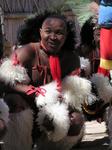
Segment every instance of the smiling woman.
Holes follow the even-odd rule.
[[[41,40],[41,44],[45,46],[43,47],[46,47],[46,50],[49,51],[47,52],[52,54],[53,53],[55,54],[59,52],[66,39],[67,29],[67,28],[64,21],[59,19],[60,18],[55,17],[57,18],[47,18],[44,22],[42,26],[42,29],[40,29]]]
[[[59,14],[61,13],[56,14],[58,13],[51,13],[45,12],[45,14],[38,16],[38,15],[27,19],[23,25],[19,28],[18,33],[17,40],[18,38],[18,43],[19,45],[23,45],[31,42],[36,42],[40,41],[40,34],[43,33],[38,31],[41,31],[43,21],[47,18],[50,21],[48,21],[50,26],[55,26],[52,28],[55,28],[56,24],[57,24],[59,19],[61,20],[61,23],[59,28],[58,31],[54,31],[59,33],[55,33],[56,35],[61,36],[62,34],[66,34],[65,32],[67,32],[67,35],[66,41],[63,46],[64,46],[64,49],[67,49],[74,50],[74,46],[76,42],[75,42],[74,38],[74,34],[71,28],[69,27],[71,26],[69,22],[67,24],[66,19],[63,15],[60,16]],[[64,26],[64,30],[62,30],[61,24],[62,24],[65,23]],[[55,19],[56,20],[51,22],[50,19],[51,21],[53,16]],[[48,31],[47,29],[47,33],[50,32],[50,30],[52,31],[51,29]],[[45,32],[45,27],[44,30]],[[57,20],[57,23],[56,22]],[[68,31],[65,31],[66,30]]]
[[[70,74],[74,71],[79,72],[78,70],[80,66],[79,62],[79,58],[75,52],[75,48],[74,47],[75,43],[74,38],[74,32],[71,30],[69,22],[67,22],[65,17],[59,13],[49,13],[45,12],[45,14],[34,17],[26,20],[21,28],[18,33],[18,46],[17,47],[8,60],[4,60],[0,68],[0,74],[1,84],[0,86],[4,86],[2,89],[5,94],[3,95],[5,100],[9,107],[11,113],[10,124],[7,135],[4,139],[5,143],[5,150],[31,150],[32,142],[31,132],[32,130],[32,117],[31,107],[36,114],[34,99],[36,94],[42,94],[41,88],[36,88],[46,84],[54,80],[55,80],[57,88],[56,88],[58,92],[61,92],[61,82],[64,77]],[[81,114],[73,110],[74,114],[73,122],[74,124],[78,122],[80,124],[77,120],[82,119]],[[39,135],[36,134],[34,127],[33,138],[34,145],[35,143],[35,139],[37,139]],[[12,131],[12,121],[16,127]],[[77,133],[80,133],[81,128],[78,128]],[[26,141],[28,136],[29,142]],[[17,139],[13,144],[12,142]],[[69,110],[67,107],[67,113]],[[21,125],[21,119],[23,124]],[[22,135],[24,131],[24,136]],[[11,137],[12,139],[8,138]]]

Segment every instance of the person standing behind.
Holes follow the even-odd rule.
[[[100,32],[100,63],[98,71],[98,73],[104,74],[102,75],[107,76],[109,77],[110,73],[110,70],[112,70],[112,0],[102,0],[100,1],[99,14],[98,23],[100,26],[101,27]]]

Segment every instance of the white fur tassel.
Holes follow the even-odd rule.
[[[81,111],[82,109],[81,105],[82,105],[85,100],[88,101],[88,97],[89,99],[90,97],[94,100],[96,100],[96,98],[91,92],[91,83],[90,81],[80,77],[76,76],[69,76],[65,78],[62,83],[63,94],[65,102],[70,105],[74,107],[78,110]]]
[[[91,67],[89,59],[82,57],[80,57],[80,63],[81,69],[84,69],[86,76],[89,76],[91,71]]]
[[[52,82],[46,85],[41,87],[42,89],[43,87],[46,91],[45,96],[42,96],[41,94],[37,97],[36,98],[36,104],[39,109],[38,118],[37,116],[37,121],[39,125],[40,129],[46,133],[49,139],[49,140],[57,142],[63,139],[67,136],[67,134],[70,124],[68,108],[69,104],[70,105],[76,109],[81,112],[82,110],[82,105],[84,101],[84,100],[88,100],[88,97],[92,97],[95,100],[96,97],[91,93],[91,82],[83,78],[81,78],[77,76],[68,76],[62,80],[62,91],[61,93],[63,98],[61,104],[59,101],[60,91],[59,93],[56,89],[56,82]],[[44,118],[46,117],[47,115],[51,121],[53,118],[54,131],[48,132],[43,125]],[[81,136],[82,138],[82,133]],[[77,137],[76,138],[77,140]]]
[[[57,86],[56,81],[55,83],[54,81],[50,83],[40,87],[40,88],[44,88],[46,91],[45,96],[41,95],[41,94],[36,97],[35,100],[37,107],[41,107],[47,104],[52,103],[56,103],[59,95],[60,94],[59,91],[55,90],[57,89]]]
[[[52,105],[49,104],[44,107],[42,107],[38,115],[38,116],[37,120],[41,130],[44,130],[48,135],[49,140],[55,141],[55,142],[60,140],[64,138],[67,134],[70,124],[70,120],[69,119],[67,106],[63,103],[57,102],[56,104],[52,104]],[[53,132],[51,131],[52,132],[48,132],[46,130],[43,126],[42,124],[44,119],[46,115],[49,116],[50,119],[53,119],[53,124],[55,128]]]
[[[82,110],[81,105],[84,101],[85,100],[89,101],[88,100],[88,96],[89,98],[91,97],[94,101],[96,96],[92,95],[91,90],[91,83],[90,81],[80,77],[76,76],[67,76],[67,77],[63,79],[62,84],[62,95],[64,99],[63,98],[63,102],[67,104],[68,105],[74,106],[77,110],[81,111]],[[40,95],[35,99],[37,107],[43,106],[50,103],[55,103],[57,102],[60,95],[60,93],[55,89],[57,88],[56,85],[57,85],[56,82],[52,82],[44,86],[41,87],[44,88],[46,90],[45,97],[40,94]]]
[[[112,99],[112,87],[109,82],[109,78],[107,77],[105,77],[101,74],[97,74],[99,73],[95,74],[94,74],[91,79],[92,82],[96,85],[99,95],[99,97],[105,101],[105,103],[110,102]]]
[[[16,84],[16,82],[22,83],[25,84],[29,83],[30,79],[28,76],[27,72],[25,68],[19,65],[13,65],[10,59],[5,59],[1,65],[0,68],[0,80],[4,81],[6,84],[10,84],[12,86]]]

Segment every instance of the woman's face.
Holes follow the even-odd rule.
[[[67,28],[65,23],[62,19],[58,18],[47,18],[43,23],[41,30],[40,28],[41,41],[44,46],[49,53],[54,54],[58,53],[63,45],[66,39],[67,32]]]

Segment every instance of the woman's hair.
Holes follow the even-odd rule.
[[[25,20],[23,25],[21,25],[18,31],[17,36],[17,43],[20,45],[29,44],[27,43],[34,42],[38,42],[42,39],[40,37],[40,33],[39,31],[42,26],[43,23],[45,19],[50,18],[57,18],[62,19],[65,23],[67,27],[67,36],[64,46],[63,44],[63,49],[66,50],[72,50],[73,52],[75,45],[75,40],[74,36],[75,36],[73,31],[71,29],[71,24],[68,22],[67,21],[65,16],[60,13],[52,12],[45,12],[44,14],[32,16],[33,17],[28,18]]]
[[[81,29],[81,44],[80,48],[81,47],[79,51],[79,55],[82,56],[87,56],[93,51],[97,50],[97,47],[99,50],[99,46],[100,40],[99,42],[100,32],[100,28],[98,24],[98,20],[97,16],[92,16],[87,20],[86,20]]]
[[[95,50],[97,45],[96,46],[95,39],[96,38],[98,37],[95,37],[95,31],[98,26],[97,20],[98,20],[95,16],[91,16],[83,25],[81,29],[81,45],[86,46],[88,46],[90,48],[89,52],[91,52],[91,50]]]

